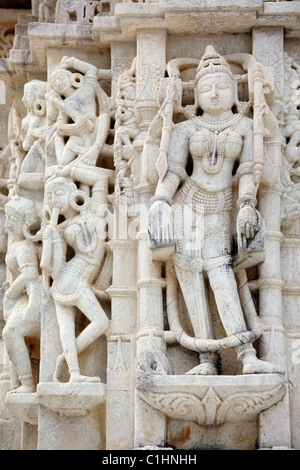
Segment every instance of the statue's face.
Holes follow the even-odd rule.
[[[33,106],[35,99],[35,94],[32,86],[29,86],[27,83],[24,88],[24,94],[22,100],[23,103],[26,108],[30,108]]]
[[[5,230],[9,233],[16,235],[22,234],[23,232],[23,227],[24,223],[23,216],[18,212],[12,209],[13,208],[6,207],[5,210],[6,217],[5,220]]]
[[[234,104],[234,84],[230,77],[225,73],[215,73],[213,74],[208,74],[200,79],[197,85],[197,90],[199,107],[205,112],[212,114],[219,114],[222,112],[230,110]]]
[[[47,201],[49,205],[50,209],[52,209],[56,207],[60,209],[60,213],[62,214],[68,210],[69,209],[69,205],[70,191],[68,187],[66,185],[62,184],[57,185],[53,184],[52,186],[51,184],[46,187],[46,193]]]
[[[50,80],[51,86],[54,91],[61,95],[65,95],[71,88],[71,82],[70,77],[66,70],[61,70],[59,71],[54,73]]]

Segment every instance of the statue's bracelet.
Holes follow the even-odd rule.
[[[160,195],[156,195],[154,196],[150,199],[150,203],[152,204],[156,201],[166,202],[170,205],[171,205],[173,201],[171,200],[173,199],[166,196]]]
[[[245,196],[238,199],[237,203],[239,207],[239,208],[243,208],[244,206],[249,205],[254,208],[256,207],[257,203],[257,199],[254,197],[249,196]]]

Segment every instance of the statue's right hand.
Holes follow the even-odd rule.
[[[173,217],[172,210],[170,206],[166,201],[160,200],[156,200],[152,205],[148,213],[148,228],[150,240],[152,246],[156,246],[169,244],[174,241],[173,224]]]
[[[50,224],[48,224],[45,228],[43,234],[43,240],[45,241],[50,239],[52,241],[56,238],[60,237],[59,236],[57,228]]]

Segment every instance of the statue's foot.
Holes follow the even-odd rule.
[[[263,374],[280,373],[284,373],[284,369],[278,365],[271,363],[270,362],[261,360],[256,357],[252,357],[250,358],[245,358],[243,361],[243,374]]]
[[[80,383],[87,382],[91,383],[100,382],[100,378],[98,377],[94,377],[86,376],[79,374],[71,374],[70,378],[70,382],[78,382]]]
[[[24,384],[19,387],[11,391],[13,392],[10,393],[34,393],[35,391],[35,387],[32,383],[32,385],[26,385]]]
[[[208,362],[207,363],[203,363],[195,367],[189,371],[184,374],[186,375],[218,375],[218,372],[215,366],[212,364]]]

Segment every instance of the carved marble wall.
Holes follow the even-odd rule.
[[[300,449],[299,391],[300,383],[300,152],[300,3],[226,0],[88,1],[34,1],[30,11],[19,11],[13,39],[3,32],[0,65],[1,166],[0,193],[0,328],[0,449],[48,450],[215,449]]]

